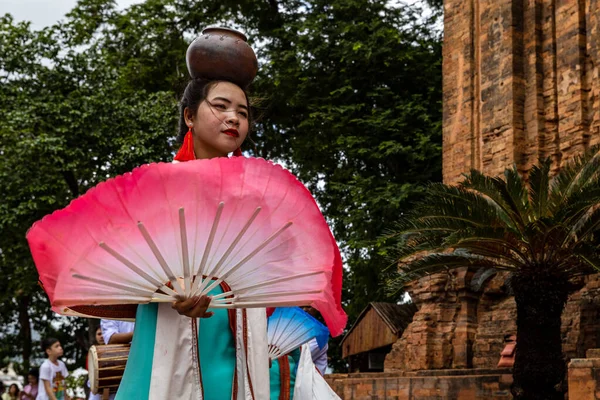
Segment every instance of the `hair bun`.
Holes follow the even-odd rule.
[[[195,39],[189,46],[186,53],[186,61],[189,73],[193,79],[224,80],[232,82],[243,88],[247,87],[254,79],[258,70],[258,64],[256,56],[252,48],[248,45],[246,36],[240,32],[232,29],[219,27],[211,27],[203,30],[200,36]]]

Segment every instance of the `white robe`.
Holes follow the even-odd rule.
[[[341,400],[339,396],[333,391],[315,366],[313,362],[309,345],[305,343],[302,348],[295,381],[293,400]]]

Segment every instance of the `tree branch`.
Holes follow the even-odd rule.
[[[66,182],[73,196],[73,198],[75,198],[79,196],[79,188],[74,173],[71,171],[61,171]]]

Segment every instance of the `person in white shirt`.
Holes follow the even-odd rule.
[[[103,344],[126,344],[131,343],[132,340],[135,323],[115,320],[101,319],[101,331],[103,340]],[[101,393],[96,394],[90,393],[89,400],[101,400]],[[111,394],[108,400],[114,400],[116,394]]]
[[[42,364],[39,371],[38,394],[35,400],[71,400],[66,391],[65,379],[69,375],[66,366],[59,358],[63,356],[63,349],[58,339],[52,338],[47,338],[42,343],[42,347],[48,357]]]
[[[321,349],[318,345],[316,338],[312,338],[308,343],[311,353],[312,359],[314,364],[322,375],[324,375],[326,371],[328,360],[327,354],[328,348],[328,343],[326,343]],[[323,321],[319,317],[319,312],[315,308],[308,306],[304,307],[301,308],[315,319]]]
[[[328,347],[328,342],[321,348],[319,348],[317,341],[314,337],[307,343],[310,349],[313,362],[316,367],[323,376],[326,372],[328,359],[327,357]]]
[[[135,325],[134,322],[119,321],[115,320],[110,320],[102,319],[101,322],[102,333],[104,340],[105,344],[126,344],[131,343],[133,337],[133,333]]]

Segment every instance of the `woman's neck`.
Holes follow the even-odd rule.
[[[201,143],[194,141],[194,151],[195,159],[209,159],[219,157],[225,157],[229,154],[226,153],[224,154],[216,149],[206,146]]]

